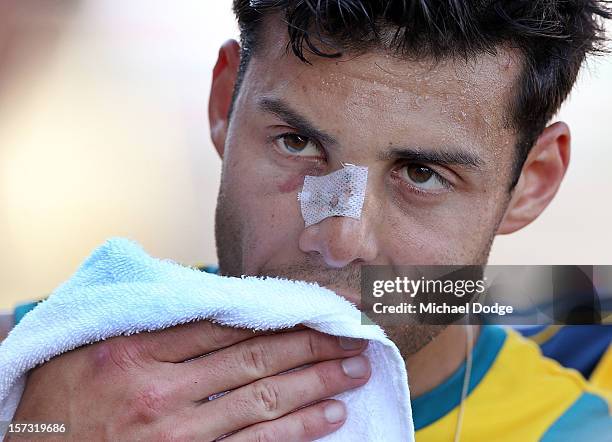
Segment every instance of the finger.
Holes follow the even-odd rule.
[[[340,428],[346,420],[346,409],[342,401],[327,400],[302,409],[275,420],[254,425],[223,439],[224,442],[281,441],[310,442],[329,434]]]
[[[259,379],[271,376],[307,364],[357,355],[366,348],[367,341],[344,338],[328,335],[308,329],[308,330],[256,337],[201,358],[180,364],[181,372],[176,377],[182,380],[179,385],[184,387],[183,392],[178,394],[192,401],[199,401],[213,394],[233,389],[246,385]]]
[[[346,359],[322,362],[301,370],[262,379],[233,391],[217,399],[194,407],[194,413],[206,426],[218,436],[262,422],[274,420],[301,407],[365,384],[370,376],[370,366],[365,356],[359,355]]]
[[[156,360],[162,362],[182,362],[230,346],[234,344],[257,336],[272,333],[268,331],[255,331],[248,329],[227,327],[203,320],[149,333],[143,333],[139,335],[145,345],[147,352]]]

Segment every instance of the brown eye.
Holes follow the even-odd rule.
[[[288,148],[295,151],[300,151],[304,149],[309,143],[309,139],[305,137],[295,134],[289,134],[284,136],[284,142],[287,147]]]
[[[438,192],[451,187],[446,179],[433,169],[421,164],[407,164],[398,171],[399,178],[400,177],[410,185],[424,191]]]
[[[427,182],[429,180],[434,176],[434,171],[427,167],[420,165],[408,165],[407,168],[407,175],[413,182],[422,184]]]
[[[317,143],[308,137],[293,133],[288,133],[277,137],[275,143],[278,149],[283,153],[298,157],[315,157],[319,158],[324,156],[321,148],[317,144]]]

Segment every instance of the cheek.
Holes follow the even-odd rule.
[[[261,159],[243,158],[227,171],[227,178],[233,190],[235,204],[239,204],[240,221],[242,225],[242,243],[244,272],[248,274],[257,274],[261,268],[276,263],[292,262],[299,253],[298,238],[304,227],[304,223],[296,195],[303,185],[304,174],[300,172],[283,170]],[[248,167],[241,166],[248,163]]]
[[[304,174],[300,173],[296,173],[291,176],[281,178],[277,184],[277,188],[280,193],[295,193],[302,188],[304,180]]]
[[[396,211],[379,235],[385,238],[385,248],[388,252],[391,261],[398,265],[455,265],[480,263],[488,255],[489,247],[497,226],[498,215],[496,210],[490,206],[490,202],[473,197],[456,197],[452,200],[438,207],[414,207],[406,211]]]

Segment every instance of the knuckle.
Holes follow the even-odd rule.
[[[280,439],[275,433],[273,429],[264,426],[260,426],[254,430],[253,437],[253,442],[276,442]]]
[[[113,360],[111,356],[111,349],[112,345],[110,341],[103,341],[92,345],[90,355],[90,360],[94,373],[99,374],[104,374],[109,367],[110,366],[114,365]]]
[[[241,354],[244,366],[249,370],[251,370],[254,377],[265,375],[269,370],[269,363],[265,348],[260,341],[256,339],[244,345]]]
[[[134,365],[134,351],[119,339],[104,341],[92,345],[90,355],[91,366],[93,373],[97,376],[111,376],[116,373],[126,371]]]
[[[262,380],[253,384],[253,398],[256,408],[262,411],[266,415],[272,417],[276,415],[280,408],[280,389],[276,383],[266,380]]]
[[[330,392],[334,390],[334,386],[337,387],[337,381],[335,384],[332,379],[332,373],[330,368],[328,364],[321,366],[314,366],[314,373],[317,381],[321,388],[325,393]]]
[[[320,336],[315,332],[307,331],[307,347],[310,357],[316,358],[320,354],[321,350],[321,345]]]
[[[299,423],[302,433],[302,435],[308,438],[312,437],[314,436],[316,432],[312,421],[308,419],[304,416],[302,415],[299,419]]]
[[[144,356],[145,351],[142,339],[136,336],[131,337],[122,337],[116,338],[107,342],[107,347],[102,350],[102,356],[103,362],[107,365],[113,366],[123,371],[135,368],[142,368],[144,364]]]
[[[99,376],[109,376],[121,372],[125,372],[137,367],[143,369],[146,359],[146,343],[139,335],[125,337],[118,337],[99,342],[91,345],[88,349],[89,363],[94,375]]]
[[[225,346],[227,342],[227,338],[224,327],[218,325],[211,322],[207,322],[207,331],[206,336],[209,342],[207,346],[211,345],[215,348],[221,348]]]
[[[158,420],[164,416],[168,399],[159,387],[151,384],[139,388],[127,402],[128,414],[133,422],[141,424],[150,424]]]

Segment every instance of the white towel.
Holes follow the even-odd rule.
[[[350,302],[330,291],[315,284],[271,278],[244,277],[240,278],[221,277],[150,257],[136,243],[123,239],[111,239],[92,253],[72,278],[60,286],[52,295],[24,317],[0,346],[0,421],[11,421],[20,400],[28,371],[44,361],[80,346],[115,336],[157,330],[200,319],[208,319],[223,325],[266,330],[284,329],[300,324],[327,334],[367,339],[371,341],[365,352],[372,365],[371,379],[363,386],[336,396],[347,405],[347,420],[339,430],[321,439],[325,441],[413,441],[414,434],[406,370],[398,349],[377,325],[361,325],[361,314]]]

